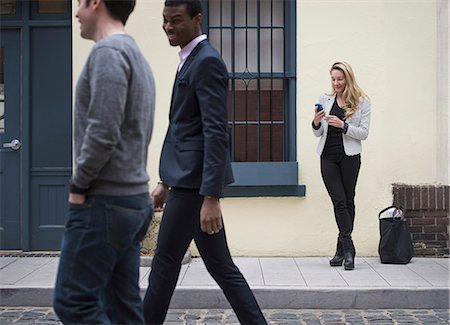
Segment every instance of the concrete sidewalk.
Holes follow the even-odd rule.
[[[449,276],[450,272],[450,258],[414,258],[408,265],[390,265],[382,264],[377,257],[356,257],[355,270],[346,272],[342,267],[330,267],[326,257],[303,257],[299,258],[283,257],[237,257],[233,259],[246,278],[263,309],[405,309],[448,309],[450,290]],[[52,294],[59,257],[45,256],[34,257],[28,256],[4,257],[0,258],[0,302],[2,306],[51,306]],[[231,308],[220,289],[208,273],[201,259],[193,258],[183,265],[176,290],[170,308],[192,308],[196,309]],[[147,280],[150,268],[147,261],[143,259],[140,284],[143,295],[147,286]]]

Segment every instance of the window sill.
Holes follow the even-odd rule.
[[[285,186],[229,186],[224,189],[224,196],[227,197],[301,197],[305,196],[306,189],[306,185],[287,185]]]
[[[306,186],[298,184],[298,166],[297,162],[263,162],[253,163],[232,163],[233,173],[236,181],[225,188],[224,193],[224,197],[300,197],[305,196]]]

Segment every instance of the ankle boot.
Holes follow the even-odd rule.
[[[337,241],[337,242],[335,254],[334,256],[329,262],[332,267],[338,266],[342,266],[342,265],[344,258],[344,253],[341,241],[340,240],[338,236]]]
[[[334,257],[329,261],[331,267],[339,266],[343,266],[342,265],[344,258],[343,253],[341,252],[336,252]]]
[[[351,252],[345,252],[344,255],[344,266],[345,270],[353,270],[354,268],[354,260],[355,254]]]

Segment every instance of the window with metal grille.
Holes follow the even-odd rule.
[[[296,162],[295,95],[296,88],[295,43],[295,11],[296,5],[294,0],[210,0],[204,2],[203,23],[210,42],[221,54],[229,72],[228,120],[230,140],[230,153],[236,180],[235,186],[245,186],[248,193],[248,186],[280,186],[297,184],[298,167]],[[279,177],[279,168],[284,168],[284,174]],[[260,176],[262,171],[266,174],[263,182]],[[299,193],[298,187],[292,192]]]

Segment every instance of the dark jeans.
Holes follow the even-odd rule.
[[[139,279],[140,253],[140,242],[144,237],[152,216],[152,205],[148,193],[130,196],[88,196],[84,205],[70,205],[68,219],[62,242],[60,259],[54,293],[54,310],[64,324],[144,324],[142,305],[138,283]]]
[[[200,230],[200,211],[203,201],[203,196],[199,195],[197,191],[171,188],[162,219],[155,253],[149,278],[149,284],[144,301],[144,316],[147,324],[162,324],[166,316],[170,301],[177,282],[181,266],[182,259],[192,239],[194,240],[208,271],[221,288],[236,314],[241,324],[266,324],[264,317],[252,292],[243,276],[232,260],[227,243],[224,229],[213,235],[208,235]]]
[[[353,229],[355,214],[355,203],[354,205],[355,190],[361,162],[360,155],[350,156],[343,154],[335,155],[321,155],[321,171],[323,180],[333,204],[335,217],[339,231],[337,252],[341,253],[342,251],[355,253],[355,248],[351,237]]]

